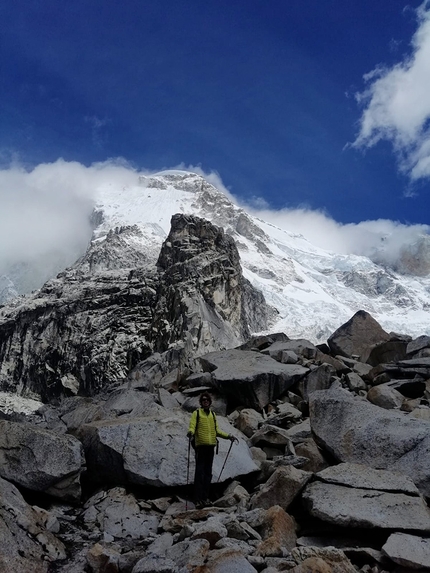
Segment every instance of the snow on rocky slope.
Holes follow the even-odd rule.
[[[366,257],[330,253],[311,244],[301,235],[294,234],[253,217],[235,205],[221,192],[199,175],[183,171],[165,171],[148,177],[136,176],[136,185],[119,188],[111,183],[98,189],[95,219],[99,223],[94,232],[94,241],[102,242],[110,230],[123,226],[135,226],[127,236],[133,251],[141,251],[148,261],[155,262],[162,242],[168,234],[171,216],[176,213],[194,214],[224,228],[235,240],[239,250],[245,277],[257,288],[262,291],[268,303],[277,309],[278,314],[271,331],[283,331],[292,338],[304,337],[316,342],[322,342],[338,327],[360,309],[366,310],[387,330],[416,336],[430,333],[430,278],[401,275],[375,264]]]

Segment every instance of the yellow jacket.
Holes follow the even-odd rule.
[[[189,432],[195,436],[195,446],[210,445],[215,446],[217,436],[228,439],[229,434],[220,430],[218,426],[215,414],[210,410],[207,414],[203,408],[193,411],[189,426]],[[199,412],[199,420],[197,424],[197,412]],[[197,425],[197,431],[196,430],[196,423]]]

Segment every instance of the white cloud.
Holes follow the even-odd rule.
[[[61,159],[51,164],[40,164],[29,172],[16,163],[7,168],[0,169],[0,275],[6,272],[14,275],[13,267],[19,265],[21,270],[18,274],[24,277],[23,284],[18,285],[21,290],[27,290],[41,285],[46,279],[74,262],[84,251],[91,237],[90,217],[94,203],[93,198],[98,185],[107,180],[124,184],[135,181],[137,175],[130,166],[123,161],[110,161],[88,167],[76,162],[68,162]],[[22,267],[28,270],[22,274]]]
[[[400,169],[414,180],[430,177],[430,6],[430,0],[425,0],[417,10],[418,28],[411,42],[411,53],[391,68],[379,66],[363,77],[368,84],[367,90],[356,96],[359,103],[365,106],[360,122],[360,131],[353,145],[362,148],[371,147],[381,140],[391,141],[398,157]]]
[[[267,209],[259,210],[248,208],[252,214],[283,229],[296,234],[301,234],[311,243],[326,250],[341,254],[351,254],[365,256],[391,266],[399,259],[403,249],[414,243],[421,237],[430,232],[430,225],[407,225],[394,221],[382,219],[370,221],[364,221],[357,224],[342,224],[337,222],[324,212],[305,209],[285,209],[276,211]]]

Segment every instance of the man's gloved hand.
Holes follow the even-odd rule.
[[[193,437],[193,433],[190,431],[187,433],[187,437],[190,439]]]
[[[231,442],[235,442],[238,443],[238,441],[239,441],[237,437],[236,437],[231,434],[229,434],[227,438],[231,440]]]

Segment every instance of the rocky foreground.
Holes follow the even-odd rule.
[[[318,347],[306,340],[291,340],[284,334],[251,337],[251,332],[269,330],[274,311],[243,275],[236,243],[220,229],[200,218],[175,214],[170,233],[155,261],[134,247],[135,230],[124,228],[109,232],[105,239],[94,241],[83,258],[36,293],[0,308],[0,390],[14,395],[41,400],[44,404],[31,415],[5,409],[0,414],[0,573],[222,573],[291,571],[295,573],[402,573],[430,569],[430,385],[430,337],[413,338],[386,332],[368,313],[360,311]],[[203,389],[211,391],[220,427],[239,438],[226,460],[230,442],[220,439],[220,452],[215,458],[211,507],[195,510],[192,500],[193,455],[188,458],[187,423]]]
[[[195,359],[192,367],[176,367],[166,373],[165,357],[158,353],[139,363],[122,383],[92,397],[72,396],[44,406],[32,415],[3,415],[0,426],[0,571],[42,573],[184,573],[289,572],[294,573],[366,573],[430,571],[430,405],[430,337],[415,338],[386,333],[368,314],[361,311],[318,347],[305,340],[291,340],[284,334],[255,337],[235,349],[212,352]],[[229,444],[222,440],[214,466],[213,506],[196,510],[191,500],[192,456],[188,468],[186,432],[190,415],[203,388],[212,392],[220,426],[238,437],[219,480]]]

